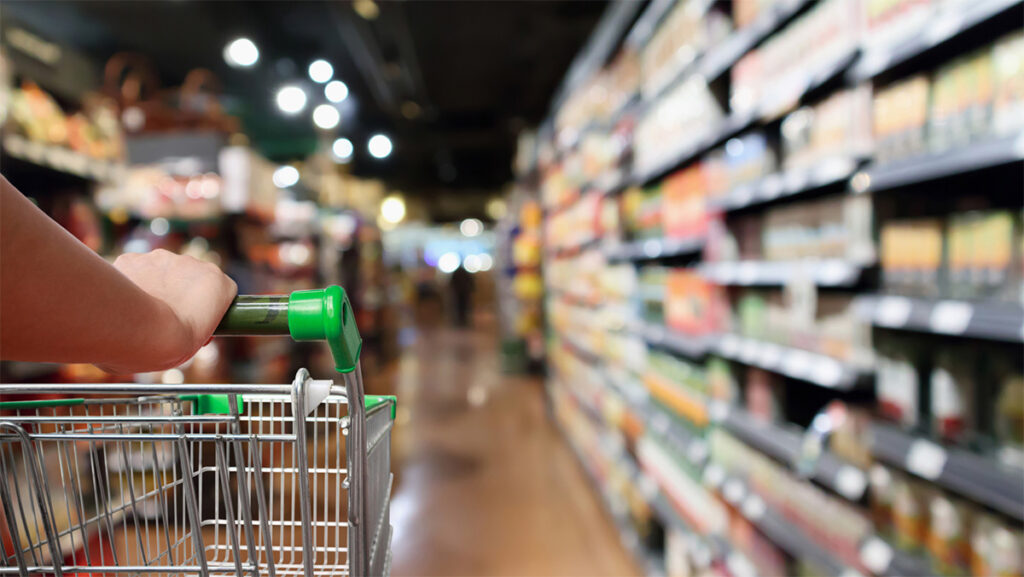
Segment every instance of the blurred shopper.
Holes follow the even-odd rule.
[[[67,232],[0,176],[0,359],[9,360],[93,363],[110,372],[127,373],[160,370],[177,366],[192,357],[210,338],[236,293],[236,284],[214,265],[159,249],[146,254],[123,254],[112,265]]]
[[[455,316],[455,324],[459,327],[466,327],[470,326],[470,319],[472,311],[472,299],[474,288],[474,280],[473,275],[466,270],[463,266],[459,266],[451,275],[449,282],[449,286],[451,293]]]

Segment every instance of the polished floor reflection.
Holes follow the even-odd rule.
[[[465,575],[549,575],[590,576],[637,575],[636,567],[620,543],[616,531],[572,453],[547,416],[541,380],[501,375],[499,369],[498,344],[491,323],[482,323],[486,328],[471,330],[434,329],[421,334],[391,370],[379,375],[374,387],[394,388],[400,398],[397,430],[393,442],[393,467],[397,475],[391,519],[395,528],[392,575],[400,576]]]

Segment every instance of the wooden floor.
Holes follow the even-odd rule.
[[[542,384],[539,379],[503,376],[499,370],[498,346],[494,330],[435,329],[421,334],[395,365],[375,380],[373,389],[393,387],[400,400],[393,446],[393,465],[397,483],[393,494],[392,521],[395,528],[392,574],[397,576],[484,575],[528,576],[539,575],[596,576],[638,575],[638,570],[622,545],[612,522],[582,470],[546,413]]]

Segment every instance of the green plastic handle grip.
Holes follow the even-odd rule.
[[[214,334],[219,336],[258,335],[289,335],[296,341],[326,340],[331,350],[337,370],[343,374],[355,369],[360,357],[362,343],[347,294],[340,286],[333,285],[323,289],[296,291],[288,295],[239,295],[229,308]]]

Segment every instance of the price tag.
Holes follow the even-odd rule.
[[[738,284],[745,285],[753,284],[757,280],[758,274],[758,268],[756,264],[752,262],[743,262],[738,266],[736,275]]]
[[[670,427],[670,423],[668,418],[664,414],[658,413],[654,416],[653,424],[656,431],[660,434],[664,436],[668,434]]]
[[[783,350],[780,346],[769,343],[762,344],[758,361],[763,368],[774,369],[782,359],[783,354]]]
[[[937,333],[954,335],[963,334],[967,328],[973,316],[973,308],[969,303],[958,301],[940,301],[934,308],[930,316],[929,325],[933,331]]]
[[[735,577],[756,577],[756,571],[751,562],[747,560],[744,556],[734,551],[729,554],[726,560],[728,571]]]
[[[712,401],[709,405],[709,416],[713,422],[722,422],[729,416],[729,408],[728,404],[722,401]]]
[[[643,247],[643,253],[650,258],[656,258],[661,254],[663,249],[662,244],[659,240],[652,239],[644,242]]]
[[[756,522],[762,518],[766,511],[766,507],[764,502],[759,496],[751,494],[744,501],[741,510],[744,516],[752,521]]]
[[[708,454],[707,446],[703,441],[697,440],[690,444],[687,451],[687,455],[691,463],[696,464],[702,463],[706,458]]]
[[[723,488],[723,497],[730,503],[736,505],[745,497],[745,489],[742,483],[736,479],[729,479],[725,484]]]
[[[931,442],[921,439],[917,439],[911,445],[906,458],[906,469],[912,473],[929,480],[934,481],[940,477],[949,456],[943,448]]]
[[[756,341],[748,339],[743,341],[739,351],[740,360],[746,363],[751,363],[758,358],[760,350],[760,344]]]
[[[753,195],[753,191],[751,187],[747,185],[742,185],[737,188],[731,196],[731,204],[735,207],[743,207],[747,205],[752,201]]]
[[[831,286],[838,285],[851,279],[855,272],[853,267],[848,263],[836,260],[831,260],[821,263],[816,275],[818,282],[824,286]]]
[[[933,44],[937,44],[949,38],[958,32],[962,26],[963,22],[963,16],[952,13],[946,17],[933,22],[932,26],[928,28],[925,34],[927,40]]]
[[[892,296],[889,296],[880,298],[874,315],[875,323],[884,327],[899,328],[905,326],[910,316],[912,308],[912,304],[910,300],[904,297]]]
[[[836,474],[835,481],[835,487],[838,492],[845,497],[853,501],[857,501],[862,497],[867,485],[866,475],[861,470],[849,465],[843,465]]]
[[[833,388],[839,384],[843,375],[843,366],[837,361],[827,357],[819,357],[813,364],[810,375],[813,381],[825,387]]]
[[[703,478],[705,484],[709,487],[714,489],[720,486],[725,479],[725,472],[718,464],[712,463],[705,468]]]
[[[731,358],[736,357],[740,346],[740,339],[734,335],[729,334],[723,337],[720,342],[719,348],[722,355]]]
[[[638,483],[638,490],[643,497],[648,501],[653,501],[659,492],[659,488],[656,482],[648,475],[641,473]]]
[[[787,173],[785,177],[785,188],[788,192],[793,193],[799,192],[806,187],[808,180],[808,176],[806,172],[802,170],[795,170]]]
[[[860,558],[865,567],[869,569],[873,574],[879,575],[884,573],[888,570],[893,558],[893,550],[887,543],[876,537],[870,537],[862,546],[860,552]]]
[[[776,198],[782,193],[783,187],[783,180],[778,174],[772,174],[765,177],[762,181],[760,190],[762,197],[770,200]]]

